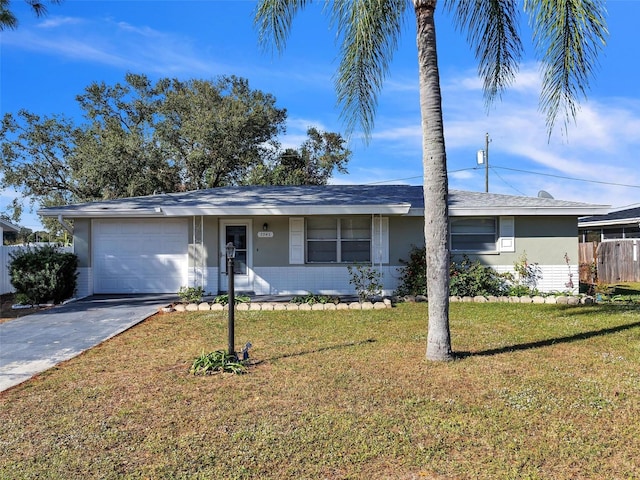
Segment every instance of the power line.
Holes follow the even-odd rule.
[[[589,183],[640,189],[640,185],[635,185],[586,179],[559,175],[512,168],[509,167],[493,166],[488,167],[493,170],[499,169],[535,175],[582,182]],[[372,185],[397,182],[418,179],[423,177],[421,175],[416,176],[365,183],[368,185]],[[471,170],[477,170],[479,167],[472,167],[447,171],[448,174]],[[526,195],[506,182],[496,171],[494,172],[502,181],[513,189],[524,195]]]
[[[527,194],[518,189],[506,181],[502,176],[497,173],[499,172],[494,171],[494,174],[504,183],[509,187],[514,190],[520,194],[524,196],[527,196]],[[489,167],[492,168],[494,167]]]
[[[489,168],[495,169],[499,169],[531,174],[556,178],[568,180],[607,185],[624,187],[633,188],[639,188],[640,190],[640,185],[634,185],[611,182],[585,179],[573,177],[550,174],[538,172],[529,171],[525,170],[506,167],[492,166]]]
[[[423,178],[422,174],[417,176],[407,177],[403,178],[386,180],[365,183],[364,185],[373,185],[403,181],[418,179]],[[447,174],[455,173],[463,171],[472,170],[476,170],[478,167],[473,167],[469,168],[465,168],[456,170],[447,170]]]

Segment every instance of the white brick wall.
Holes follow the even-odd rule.
[[[558,264],[560,265],[545,265],[539,266],[540,277],[537,284],[537,289],[542,292],[569,292],[573,294],[577,294],[579,289],[579,272],[578,265]],[[500,273],[504,273],[508,272],[514,274],[517,278],[513,265],[498,265],[491,267]],[[568,285],[570,279],[573,283],[573,288]],[[571,279],[569,276],[570,272],[572,275]]]
[[[92,268],[88,267],[79,267],[78,272],[76,294],[76,298],[82,298],[93,294],[93,272]]]
[[[352,295],[356,293],[354,287],[349,283],[350,277],[346,266],[342,267],[334,266],[320,267],[298,266],[289,266],[287,267],[262,267],[254,269],[254,290],[257,295],[299,295],[311,292],[316,294],[333,295]],[[398,266],[382,266],[384,295],[391,295],[396,288],[398,283]]]

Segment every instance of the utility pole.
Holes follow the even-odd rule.
[[[484,164],[485,168],[485,192],[489,193],[489,144],[490,140],[489,137],[489,133],[486,133],[485,140],[485,149],[477,151],[477,164],[480,165]]]
[[[487,131],[485,139],[485,192],[488,193],[489,191],[489,134]]]

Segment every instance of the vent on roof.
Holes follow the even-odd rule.
[[[539,198],[543,198],[554,199],[554,198],[551,194],[544,190],[540,190],[537,195]]]

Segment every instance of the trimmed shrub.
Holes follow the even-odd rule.
[[[426,276],[426,251],[425,246],[421,248],[414,246],[410,252],[408,261],[400,259],[400,262],[405,266],[400,269],[400,283],[398,288],[395,293],[400,296],[410,295],[414,296],[419,295],[427,295]]]
[[[72,253],[60,252],[55,246],[48,246],[30,248],[10,253],[11,261],[9,267],[10,280],[18,295],[32,304],[37,304],[52,300],[57,304],[72,297],[76,289],[77,283],[77,275],[78,257]]]
[[[460,262],[451,262],[450,269],[450,294],[454,296],[503,296],[509,291],[508,276],[500,274],[490,267],[481,264],[479,260],[471,261],[468,256],[464,255]]]
[[[467,255],[463,255],[462,260],[458,262],[452,261],[450,265],[450,294],[454,296],[499,296],[504,295],[509,291],[508,275],[500,274],[490,267],[481,264],[479,260],[471,261]],[[400,260],[405,266],[400,269],[400,285],[395,293],[400,296],[409,295],[427,295],[426,274],[426,252],[425,248],[414,247],[410,253],[409,261]]]

